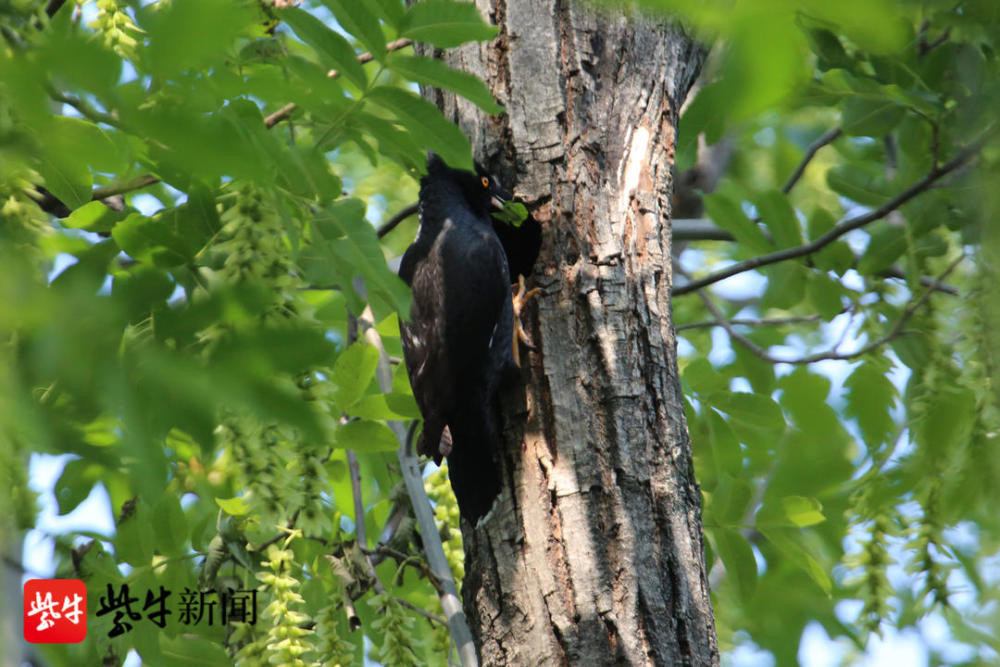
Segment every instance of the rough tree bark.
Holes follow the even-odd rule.
[[[477,527],[463,526],[466,555],[463,601],[484,664],[549,665],[619,664],[718,665],[718,652],[705,569],[700,507],[677,372],[675,338],[670,313],[670,178],[678,110],[702,63],[704,52],[679,28],[655,20],[632,20],[564,0],[477,0],[481,11],[501,28],[496,41],[449,52],[449,64],[484,77],[507,113],[489,118],[453,95],[433,93],[434,100],[471,136],[480,161],[497,171],[544,226],[543,247],[531,281],[542,289],[527,323],[538,351],[529,355],[525,392],[508,400],[502,467],[504,489],[496,508]]]

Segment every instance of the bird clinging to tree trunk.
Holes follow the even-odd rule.
[[[462,515],[474,523],[489,511],[500,489],[494,454],[499,442],[497,395],[501,384],[517,377],[518,369],[513,357],[514,317],[507,256],[492,224],[491,207],[502,207],[504,194],[497,181],[485,175],[449,168],[437,155],[429,155],[426,176],[421,180],[418,235],[404,254],[398,273],[414,292],[409,322],[401,326],[404,355],[415,397],[425,422],[416,449],[439,462],[444,455],[449,459],[449,475]]]

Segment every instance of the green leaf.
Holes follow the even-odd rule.
[[[925,451],[951,452],[968,442],[976,419],[976,396],[969,390],[963,387],[951,386],[935,387],[933,394],[912,417],[915,439]]]
[[[813,51],[819,58],[818,66],[822,70],[837,68],[852,69],[853,61],[848,55],[838,37],[829,30],[821,28],[809,28],[804,30]]]
[[[891,367],[884,361],[879,359],[865,361],[857,367],[845,381],[844,386],[846,390],[846,414],[856,419],[865,443],[871,449],[877,449],[891,438],[895,429],[895,425],[891,412],[897,392],[887,375]]]
[[[775,242],[779,248],[801,245],[802,241],[802,234],[795,212],[786,195],[777,190],[769,190],[759,195],[753,200],[763,222],[767,225]]]
[[[387,452],[398,450],[399,444],[392,430],[382,422],[358,420],[340,426],[334,433],[334,446],[338,448],[350,449],[360,453]]]
[[[832,279],[826,274],[814,273],[808,273],[807,294],[819,314],[824,320],[829,321],[843,311],[842,297],[844,293],[844,288],[840,282]]]
[[[413,397],[401,394],[371,394],[362,397],[346,409],[347,413],[354,417],[370,420],[397,420],[416,419],[421,417]]]
[[[718,483],[711,497],[711,501],[708,508],[717,525],[739,527],[743,524],[753,493],[752,485],[745,479],[734,477],[725,473],[721,473],[718,478]]]
[[[34,167],[42,177],[45,186],[51,193],[71,210],[81,207],[92,199],[92,180],[91,171],[74,151],[65,146],[65,151],[46,150],[44,155]]]
[[[338,23],[346,30],[360,41],[376,60],[383,61],[386,55],[385,38],[377,18],[370,12],[363,2],[354,0],[347,4],[344,0],[323,0],[323,4],[327,6],[334,14]]]
[[[420,144],[436,152],[447,163],[454,168],[473,170],[471,147],[464,133],[455,125],[446,119],[435,105],[417,94],[394,87],[380,86],[373,89],[368,96],[369,100],[385,108],[398,118]]]
[[[152,521],[157,528],[155,532],[155,547],[162,553],[182,553],[188,538],[188,532],[187,521],[177,495],[172,492],[164,494],[153,508],[152,515]]]
[[[367,297],[378,320],[393,312],[408,313],[411,296],[409,288],[388,268],[374,228],[364,217],[364,207],[360,200],[346,199],[330,204],[314,217],[311,224],[312,244],[304,249],[299,261],[311,283],[322,284],[333,281],[342,287],[350,310],[359,314],[364,307],[364,300],[354,289],[353,280],[358,276],[364,276]]]
[[[528,210],[522,203],[514,201],[505,201],[501,210],[497,212],[492,212],[492,217],[500,222],[517,228],[521,226],[528,216]]]
[[[114,173],[125,171],[127,165],[120,149],[111,139],[105,131],[90,121],[63,116],[55,116],[45,125],[43,145],[47,147],[46,153],[50,159],[53,152],[62,151],[70,153],[77,160],[89,166],[95,171],[110,172]]]
[[[892,194],[886,186],[885,179],[871,170],[852,165],[843,164],[834,167],[827,172],[827,185],[836,192],[860,204],[871,206],[877,206],[883,204]]]
[[[712,193],[704,196],[703,200],[706,212],[713,221],[721,228],[731,233],[738,243],[743,245],[753,252],[763,254],[774,250],[774,246],[765,236],[758,226],[748,218],[738,203],[721,193]]]
[[[738,392],[720,392],[706,397],[709,403],[730,416],[730,424],[739,439],[747,444],[759,445],[772,448],[786,427],[785,420],[780,408],[770,397],[758,394]]]
[[[499,113],[504,109],[497,104],[485,83],[478,77],[472,74],[451,68],[442,61],[429,57],[393,54],[388,60],[387,65],[402,76],[419,83],[449,90],[463,96],[488,113]]]
[[[808,273],[801,263],[785,261],[766,267],[762,271],[768,278],[767,288],[761,304],[765,307],[772,307],[785,310],[793,308],[804,299]]]
[[[394,161],[406,170],[414,174],[420,173],[424,168],[427,156],[410,133],[397,127],[394,123],[370,114],[359,112],[352,115],[352,121],[354,125],[360,131],[375,139],[380,153]]]
[[[82,229],[93,232],[106,232],[111,230],[113,225],[125,217],[123,213],[113,210],[100,201],[90,201],[74,211],[60,222],[64,227],[74,229]]]
[[[132,513],[123,520],[119,521],[114,542],[116,554],[120,561],[128,562],[134,567],[139,567],[150,564],[153,555],[155,538],[153,527],[148,507],[142,499],[134,503]]]
[[[345,412],[352,405],[364,394],[374,375],[378,364],[379,354],[377,348],[360,341],[353,344],[338,356],[332,370],[330,378],[335,387],[333,398],[339,409]]]
[[[827,271],[831,270],[841,276],[852,267],[854,260],[854,255],[849,246],[842,241],[835,241],[826,246],[817,253],[812,255],[815,265],[822,270]],[[836,221],[832,214],[824,208],[818,207],[813,212],[808,221],[808,234],[810,240],[815,240],[836,226]]]
[[[728,572],[735,582],[737,594],[745,605],[753,599],[757,584],[758,572],[756,561],[750,543],[737,531],[730,528],[723,528],[712,531],[715,539],[716,550]]]
[[[842,126],[845,134],[849,136],[868,136],[880,139],[892,131],[902,120],[905,114],[905,108],[899,105],[891,98],[880,96],[874,99],[858,95],[845,100],[842,118]]]
[[[287,8],[279,11],[278,15],[285,21],[300,38],[315,49],[327,66],[337,70],[362,90],[368,87],[367,77],[354,49],[343,36],[327,27],[320,20],[303,10],[296,8]]]
[[[161,213],[149,218],[137,213],[133,213],[114,227],[111,235],[123,251],[137,261],[150,263],[163,268],[170,268],[190,261],[193,256],[187,240],[176,234],[169,224],[167,214]]]
[[[216,497],[215,502],[223,511],[232,516],[241,516],[246,514],[250,511],[250,507],[244,501],[242,497],[235,497],[224,499]]]
[[[139,263],[132,266],[127,270],[114,276],[112,284],[112,298],[123,307],[121,308],[131,322],[137,322],[148,317],[151,311],[158,306],[164,306],[176,287],[166,272],[147,265]]]
[[[822,511],[822,505],[817,499],[813,498],[792,495],[783,497],[781,502],[787,519],[793,524],[799,528],[817,524],[827,520]]]
[[[183,635],[172,637],[168,634],[163,632],[157,632],[156,636],[159,642],[160,653],[156,658],[155,663],[164,667],[215,667],[233,662],[227,654],[219,642],[195,636]]]
[[[136,13],[142,28],[148,32],[148,64],[151,70],[165,77],[189,69],[208,69],[206,65],[220,61],[230,53],[233,43],[239,36],[248,32],[258,19],[251,6],[238,0],[175,0],[152,9],[147,7]]]
[[[72,511],[89,496],[95,484],[101,480],[106,471],[105,466],[90,460],[81,458],[72,460],[66,463],[54,489],[54,494],[57,500],[60,515],[65,515]]]
[[[420,42],[427,42],[439,48],[452,48],[470,41],[482,41],[492,39],[498,32],[498,28],[485,23],[474,2],[452,2],[441,0],[427,0],[412,4],[402,22],[400,36]]]
[[[369,5],[378,12],[379,16],[385,20],[390,25],[396,28],[399,27],[405,15],[405,8],[401,0],[366,0]]]
[[[101,38],[95,38],[93,31],[80,29],[79,22],[71,19],[71,10],[59,14],[45,30],[45,35],[51,38],[42,43],[39,55],[40,73],[43,79],[51,76],[54,86],[61,90],[81,90],[101,95],[112,95],[112,91],[121,78],[123,60],[116,55]]]
[[[734,432],[728,422],[714,409],[709,408],[707,418],[713,455],[719,471],[733,476],[738,475],[743,466],[743,453]]]
[[[906,252],[908,243],[906,230],[898,226],[891,226],[882,224],[872,229],[870,240],[858,264],[858,271],[865,276],[873,275],[888,268]]]
[[[832,590],[832,583],[828,573],[813,556],[808,553],[800,544],[802,537],[801,531],[794,529],[768,528],[761,530],[762,534],[773,544],[796,566],[805,571],[822,590],[829,596]]]
[[[682,377],[697,394],[709,394],[726,391],[729,386],[729,379],[717,371],[706,358],[698,358],[687,364],[683,370]]]

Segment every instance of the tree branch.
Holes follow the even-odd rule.
[[[828,131],[808,146],[804,155],[801,161],[781,189],[784,194],[788,194],[801,177],[810,162],[818,151],[818,150],[834,141],[842,135],[842,129],[838,127]]]
[[[46,86],[48,94],[54,101],[74,107],[81,115],[96,123],[103,123],[118,128],[122,127],[119,120],[112,114],[99,111],[87,102],[82,99],[61,92],[49,86]]]
[[[118,183],[113,183],[106,186],[102,186],[94,189],[91,199],[95,201],[141,189],[160,182],[159,178],[152,174],[147,173],[126,181]]]
[[[714,273],[673,288],[672,295],[677,296],[692,292],[738,274],[772,264],[812,254],[826,246],[845,234],[886,216],[892,211],[926,190],[943,176],[962,166],[980,152],[988,137],[983,138],[962,150],[948,162],[938,167],[931,169],[925,177],[914,183],[889,201],[868,213],[843,221],[827,232],[811,242],[762,255],[740,262]]]
[[[402,221],[418,212],[419,208],[419,203],[415,202],[403,208],[377,229],[377,234],[378,238],[382,238],[402,222]]]
[[[352,489],[352,495],[355,508],[355,534],[357,542],[368,568],[367,574],[371,578],[375,591],[380,594],[385,593],[386,589],[375,571],[371,558],[368,554],[365,515],[361,488],[360,469],[356,453],[352,450],[347,450],[346,453]]]
[[[731,325],[754,326],[781,326],[789,324],[819,322],[822,318],[819,314],[807,316],[793,316],[781,318],[742,318],[727,320]],[[723,325],[719,320],[715,319],[714,320],[677,325],[674,331],[679,332],[686,330],[717,327]]]
[[[733,340],[738,342],[759,358],[770,363],[785,363],[795,365],[803,365],[825,360],[850,360],[864,355],[884,345],[902,334],[905,325],[936,290],[932,287],[925,290],[919,298],[911,301],[890,331],[883,336],[850,353],[838,353],[837,349],[843,341],[838,341],[830,350],[798,358],[786,359],[774,357],[766,350],[735,330],[733,323],[728,320],[707,294],[702,291],[697,292],[718,325],[724,328]],[[966,256],[962,254],[944,270],[937,280],[939,282],[952,272]]]
[[[403,606],[416,612],[431,621],[440,625],[444,626],[448,625],[446,620],[415,605],[400,597],[395,597],[396,602]]]
[[[415,513],[430,570],[440,583],[440,601],[448,623],[452,638],[458,647],[459,656],[464,667],[478,667],[478,656],[469,625],[463,610],[454,579],[445,556],[431,506],[423,485],[421,470],[416,458],[406,447],[407,439],[406,430],[401,422],[391,420],[388,424],[395,434],[400,445],[397,454],[403,476]],[[379,363],[376,373],[381,391],[388,393],[391,389],[391,371],[385,350],[375,326],[371,309],[367,307],[358,320],[367,341],[379,351]]]
[[[270,129],[283,120],[287,118],[297,109],[297,105],[290,102],[265,118],[265,126]],[[386,51],[390,52],[404,48],[412,44],[412,40],[408,39],[398,39],[386,44]],[[371,53],[366,52],[357,56],[358,62],[362,64],[368,63],[374,58]],[[327,72],[327,77],[332,79],[339,77],[340,73],[337,69],[332,69]]]
[[[673,232],[672,239],[680,241],[736,241],[731,233],[718,227],[708,218],[697,218],[693,219],[677,219],[672,221]],[[958,290],[955,286],[937,281],[929,276],[921,276],[920,281],[923,286],[928,287],[934,286],[936,290],[954,296],[958,294]],[[906,280],[906,275],[902,268],[894,265],[879,272],[880,276]],[[855,266],[861,257],[855,256]]]

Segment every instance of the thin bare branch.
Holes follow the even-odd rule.
[[[820,250],[845,234],[882,218],[926,190],[943,176],[961,167],[979,153],[988,137],[987,136],[962,150],[953,158],[942,166],[933,168],[926,176],[914,183],[883,205],[865,214],[843,221],[824,234],[811,242],[758,256],[735,264],[716,272],[673,288],[672,295],[678,296],[699,290],[707,286],[738,274],[772,264],[812,254]]]
[[[804,323],[812,323],[821,321],[821,315],[811,315],[809,316],[794,316],[779,318],[740,318],[728,320],[731,325],[752,326],[781,326],[789,324]],[[676,326],[675,331],[680,332],[686,330],[706,328],[721,327],[722,323],[717,320],[689,323]]]
[[[365,513],[361,487],[360,468],[356,453],[352,450],[347,450],[346,453],[352,490],[352,494],[355,510],[355,533],[357,543],[365,557],[365,561],[368,570],[367,574],[371,578],[375,591],[380,594],[385,593],[386,589],[375,571],[371,558],[367,553],[367,536],[365,520]]]
[[[804,171],[815,155],[821,148],[831,143],[841,136],[843,132],[841,128],[837,127],[828,131],[808,146],[804,155],[801,161],[785,183],[781,189],[784,194],[788,194],[804,173]]]
[[[730,232],[717,227],[709,218],[697,218],[693,219],[679,219],[672,221],[673,231],[672,238],[677,241],[736,241]],[[954,286],[947,283],[942,283],[929,276],[920,276],[920,282],[925,287],[935,286],[935,290],[955,296],[959,290]],[[880,276],[906,280],[906,273],[898,266],[894,265],[879,272]],[[854,262],[855,268],[860,258],[856,254]]]
[[[48,94],[54,101],[69,105],[74,108],[82,115],[86,118],[96,123],[103,123],[115,127],[120,127],[120,121],[113,115],[98,110],[84,100],[61,92],[53,88],[46,86]]]
[[[433,622],[443,626],[447,626],[447,622],[446,620],[423,609],[415,605],[400,597],[396,597],[395,600],[401,605],[416,612]]]
[[[377,234],[378,238],[382,238],[400,224],[405,219],[417,213],[419,209],[419,202],[415,202],[403,208],[377,229]]]
[[[113,183],[106,186],[95,188],[92,194],[92,200],[95,201],[145,188],[160,182],[160,179],[152,174],[143,174],[135,178],[119,183]]]
[[[837,351],[842,341],[838,341],[830,350],[796,358],[779,358],[772,355],[766,350],[735,330],[733,325],[704,291],[698,291],[699,296],[718,324],[725,329],[732,339],[744,346],[756,356],[770,363],[785,363],[795,365],[803,365],[825,360],[851,360],[864,355],[890,342],[903,333],[906,324],[936,290],[932,287],[926,289],[919,298],[911,300],[896,323],[887,334],[850,353],[841,353]],[[948,266],[938,279],[938,283],[952,272],[965,257],[963,253]]]
[[[672,241],[734,241],[735,239],[731,233],[726,230],[719,228],[710,218],[680,218],[671,220],[672,236]]]
[[[458,647],[460,660],[464,667],[478,667],[478,657],[470,628],[461,603],[453,576],[445,556],[431,506],[424,487],[421,469],[415,456],[406,449],[407,435],[405,426],[399,421],[389,421],[389,425],[396,436],[400,446],[397,453],[403,476],[415,513],[430,570],[438,581],[440,601],[448,623],[452,639]],[[381,390],[386,393],[391,390],[392,376],[388,358],[380,337],[374,326],[374,320],[370,308],[366,308],[358,321],[368,342],[379,351],[379,362],[376,374]]]
[[[297,109],[297,105],[290,102],[265,118],[265,126],[270,129],[283,120],[287,118]],[[398,39],[386,44],[386,50],[390,52],[404,48],[412,44],[412,40],[406,39]],[[357,56],[358,63],[364,64],[369,62],[375,58],[372,54],[366,52]],[[327,78],[337,78],[340,74],[339,70],[332,69],[327,72]]]

